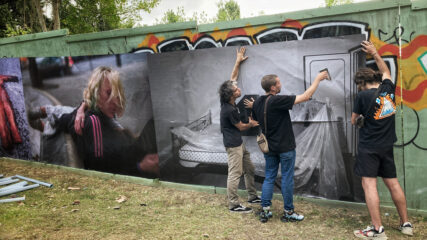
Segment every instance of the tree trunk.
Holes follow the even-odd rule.
[[[54,24],[53,26],[53,30],[59,30],[60,28],[60,23],[59,10],[61,2],[61,0],[52,0],[52,16]]]
[[[43,31],[44,32],[48,31],[47,30],[43,13],[41,6],[40,0],[32,0],[32,2],[37,11],[38,20],[41,27]]]

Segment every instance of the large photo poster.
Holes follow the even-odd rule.
[[[41,57],[27,60],[28,64],[23,63],[23,76],[25,95],[25,100],[32,138],[32,153],[33,159],[45,162],[108,172],[147,177],[158,177],[159,171],[151,101],[148,79],[147,60],[145,53],[131,54],[117,55],[69,57]],[[84,99],[86,103],[85,116],[82,125],[83,131],[80,135],[73,128],[76,117],[76,112]],[[105,88],[105,93],[106,99],[101,99]],[[116,98],[120,98],[119,103],[114,103]],[[119,111],[118,107],[123,107],[123,111]],[[85,90],[90,94],[84,95]],[[32,86],[37,85],[37,89]]]
[[[355,129],[351,126],[350,121],[353,97],[357,93],[351,77],[364,63],[364,55],[361,55],[360,42],[366,38],[362,35],[328,38],[265,44],[245,47],[248,58],[241,67],[238,85],[243,95],[235,102],[239,107],[243,123],[247,120],[251,112],[246,110],[243,104],[245,98],[256,98],[264,93],[259,82],[263,76],[269,74],[277,74],[281,81],[283,94],[294,95],[303,93],[310,85],[319,71],[327,67],[333,80],[322,83],[311,101],[293,106],[291,117],[297,146],[296,150],[295,183],[296,193],[333,199],[355,200],[355,191],[361,191],[352,173],[352,167],[356,145]],[[237,47],[182,51],[148,55],[148,69],[156,131],[156,137],[162,172],[162,178],[173,181],[220,186],[225,186],[227,171],[227,155],[225,150],[219,125],[220,104],[218,90],[222,82],[229,79],[234,64]],[[256,175],[262,179],[264,175],[264,159],[255,141],[256,131],[245,131],[243,140],[254,164]]]
[[[218,92],[219,85],[230,78],[239,45],[228,47],[157,53],[133,53],[117,55],[68,57],[45,57],[21,59],[21,71],[19,67],[19,60],[15,60],[22,78],[25,110],[22,114],[28,118],[28,136],[27,159],[106,172],[154,178],[168,181],[225,187],[227,183],[227,156],[220,127],[220,104]],[[363,195],[359,180],[352,172],[357,146],[357,132],[350,122],[354,96],[357,92],[352,79],[357,69],[365,65],[365,56],[360,49],[360,42],[365,39],[366,35],[351,35],[349,36],[271,43],[246,47],[247,60],[241,65],[237,83],[243,94],[236,101],[242,122],[247,122],[252,112],[243,105],[244,99],[256,99],[264,94],[260,82],[263,75],[274,74],[279,76],[282,86],[282,95],[301,95],[311,84],[318,73],[326,67],[329,71],[332,80],[323,81],[310,101],[295,105],[290,113],[296,143],[295,194],[351,201],[362,201]],[[265,159],[255,140],[258,128],[243,131],[243,139],[255,168],[256,185],[259,191],[264,177]],[[277,180],[276,192],[281,186]]]

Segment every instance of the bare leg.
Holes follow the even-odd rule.
[[[366,205],[367,205],[369,213],[371,217],[372,224],[373,224],[376,230],[378,230],[380,226],[382,226],[380,213],[380,209],[379,198],[377,188],[377,178],[366,177],[362,177],[362,186],[364,190],[365,196]]]
[[[397,179],[398,178],[383,178],[383,180],[386,185],[391,193],[392,199],[397,209],[398,213],[400,217],[400,224],[402,224],[409,221],[408,220],[407,208],[406,199],[404,193]]]

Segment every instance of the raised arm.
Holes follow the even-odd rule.
[[[231,74],[230,80],[233,81],[237,81],[239,72],[240,64],[248,58],[248,57],[244,55],[246,50],[245,47],[241,47],[240,49],[236,49],[236,61]]]
[[[320,72],[316,77],[314,81],[311,85],[303,94],[299,95],[296,96],[294,104],[296,104],[307,101],[309,100],[316,90],[320,82],[321,81],[329,77],[326,71],[322,71],[324,72]]]
[[[384,61],[378,53],[376,48],[375,47],[371,42],[367,41],[363,41],[361,44],[363,48],[361,49],[365,52],[371,55],[374,59],[377,65],[379,70],[382,75],[382,80],[387,79],[391,79],[391,76],[389,68],[387,66]]]

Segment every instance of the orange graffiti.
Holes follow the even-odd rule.
[[[427,85],[427,79],[426,79],[418,85],[415,89],[411,90],[409,90],[403,89],[402,91],[400,86],[396,86],[396,90],[395,92],[397,96],[401,96],[401,91],[403,94],[403,100],[409,102],[414,103],[420,100],[423,96],[425,89],[426,91]]]
[[[234,29],[230,31],[227,35],[227,38],[235,36],[245,36],[247,35],[246,31],[242,28],[236,28],[238,29]]]
[[[205,35],[206,34],[201,33],[197,33],[192,37],[191,41],[194,42],[196,42],[199,38]]]
[[[160,42],[157,37],[155,37],[154,35],[150,37],[148,42],[148,46],[156,45]]]
[[[423,47],[427,47],[427,35],[420,35],[410,42],[407,46],[402,48],[402,59],[406,59],[410,57],[418,48]],[[387,44],[379,49],[378,52],[381,56],[385,53],[390,53],[394,55],[399,56],[399,47],[395,45],[389,44]]]
[[[299,21],[291,19],[286,19],[282,24],[281,26],[284,27],[288,27],[300,29],[304,26],[299,22]]]

